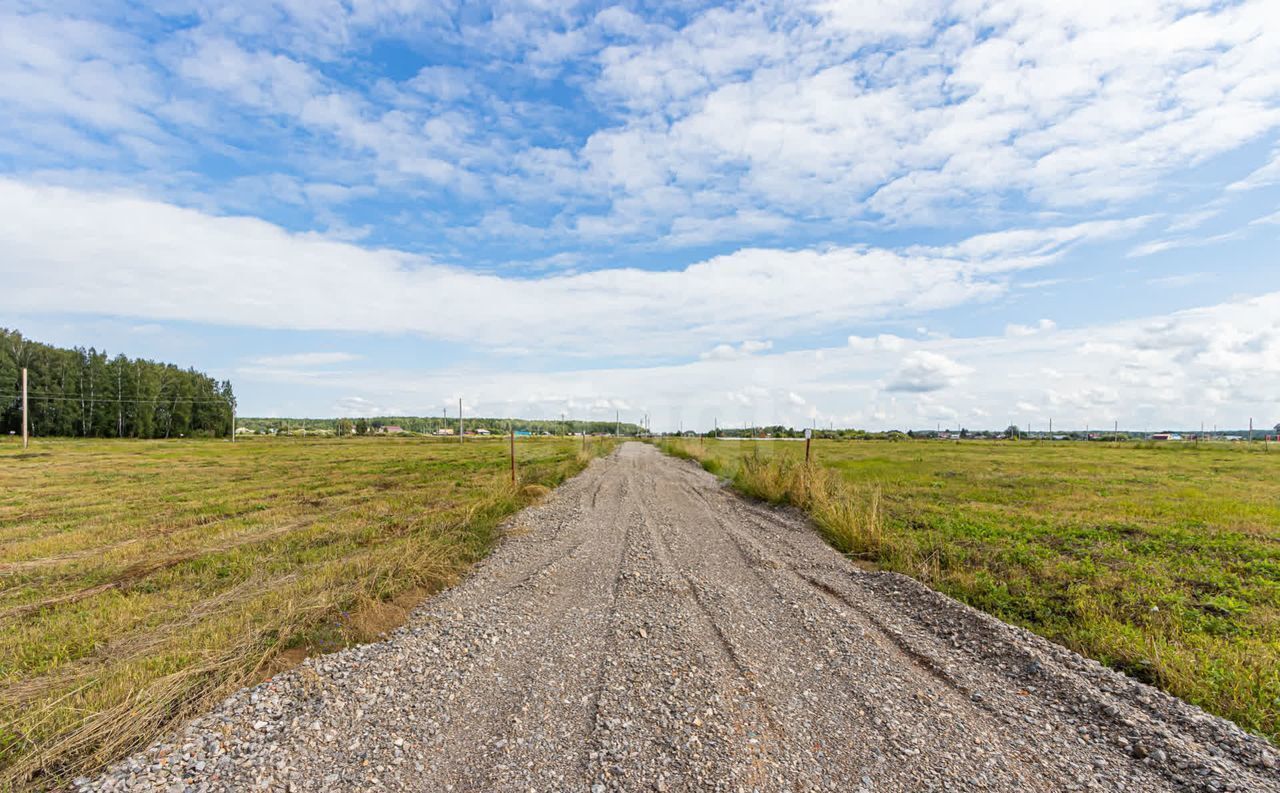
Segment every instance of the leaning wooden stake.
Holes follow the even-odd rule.
[[[22,430],[23,448],[27,450],[29,441],[28,436],[28,428],[29,424],[28,411],[28,376],[27,367],[22,368]]]
[[[517,478],[514,439],[514,432],[513,423],[509,421],[509,437],[510,459],[510,472],[511,482],[513,486],[516,484]]]

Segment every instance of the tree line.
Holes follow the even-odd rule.
[[[37,436],[161,438],[185,436],[225,436],[230,433],[235,400],[230,381],[218,381],[203,373],[171,364],[110,354],[91,348],[61,348],[32,341],[15,330],[0,328],[0,433],[21,433],[21,368],[28,369],[29,432]]]
[[[456,416],[450,417],[411,416],[367,418],[276,418],[244,417],[237,419],[238,427],[256,432],[278,434],[291,434],[305,428],[310,431],[319,430],[339,435],[379,434],[385,426],[396,426],[406,432],[420,434],[433,434],[439,429],[458,430],[458,420]],[[643,429],[635,423],[607,421],[466,417],[463,424],[467,433],[483,428],[494,434],[507,433],[509,424],[518,432],[559,435],[585,433],[590,434],[613,434],[617,428],[624,436],[636,436],[643,433]]]

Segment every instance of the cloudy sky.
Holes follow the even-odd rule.
[[[795,0],[741,4],[299,0],[0,3],[0,322],[40,340],[174,361],[234,380],[242,415],[438,414],[461,397],[476,414],[636,418],[648,411],[655,428],[781,423],[883,428],[1045,426],[1198,427],[1280,422],[1280,4],[1272,0]]]

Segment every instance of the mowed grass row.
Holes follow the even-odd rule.
[[[745,493],[777,503],[793,503],[809,512],[834,545],[852,556],[912,576],[945,593],[1151,683],[1274,741],[1280,741],[1280,448],[1238,445],[970,442],[814,441],[814,466],[803,465],[803,442],[687,441],[665,442],[669,452],[703,461],[704,466],[731,479]]]
[[[27,453],[14,443],[0,443],[0,686],[0,790],[56,785],[136,749],[177,723],[201,712],[235,689],[262,679],[309,654],[369,640],[398,623],[419,598],[452,582],[491,547],[503,519],[613,446],[609,441],[558,439],[522,439],[517,443],[520,483],[510,486],[506,440],[368,439],[254,439],[243,441],[39,441]]]

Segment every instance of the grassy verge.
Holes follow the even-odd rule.
[[[580,469],[611,444],[552,439],[520,441],[520,483],[509,483],[505,439],[467,443],[379,438],[338,440],[164,441],[41,441],[27,453],[12,443],[0,443],[0,642],[0,790],[54,786],[144,745],[163,731],[211,706],[231,691],[285,668],[308,654],[369,640],[399,622],[418,599],[451,583],[490,549],[503,519]]]
[[[1280,455],[1238,445],[1124,445],[1071,443],[815,442],[815,465],[803,464],[803,443],[670,441],[662,444],[667,452],[697,460],[750,496],[804,508],[837,549],[882,568],[906,573],[950,595],[1138,677],[1275,741],[1280,740]]]

